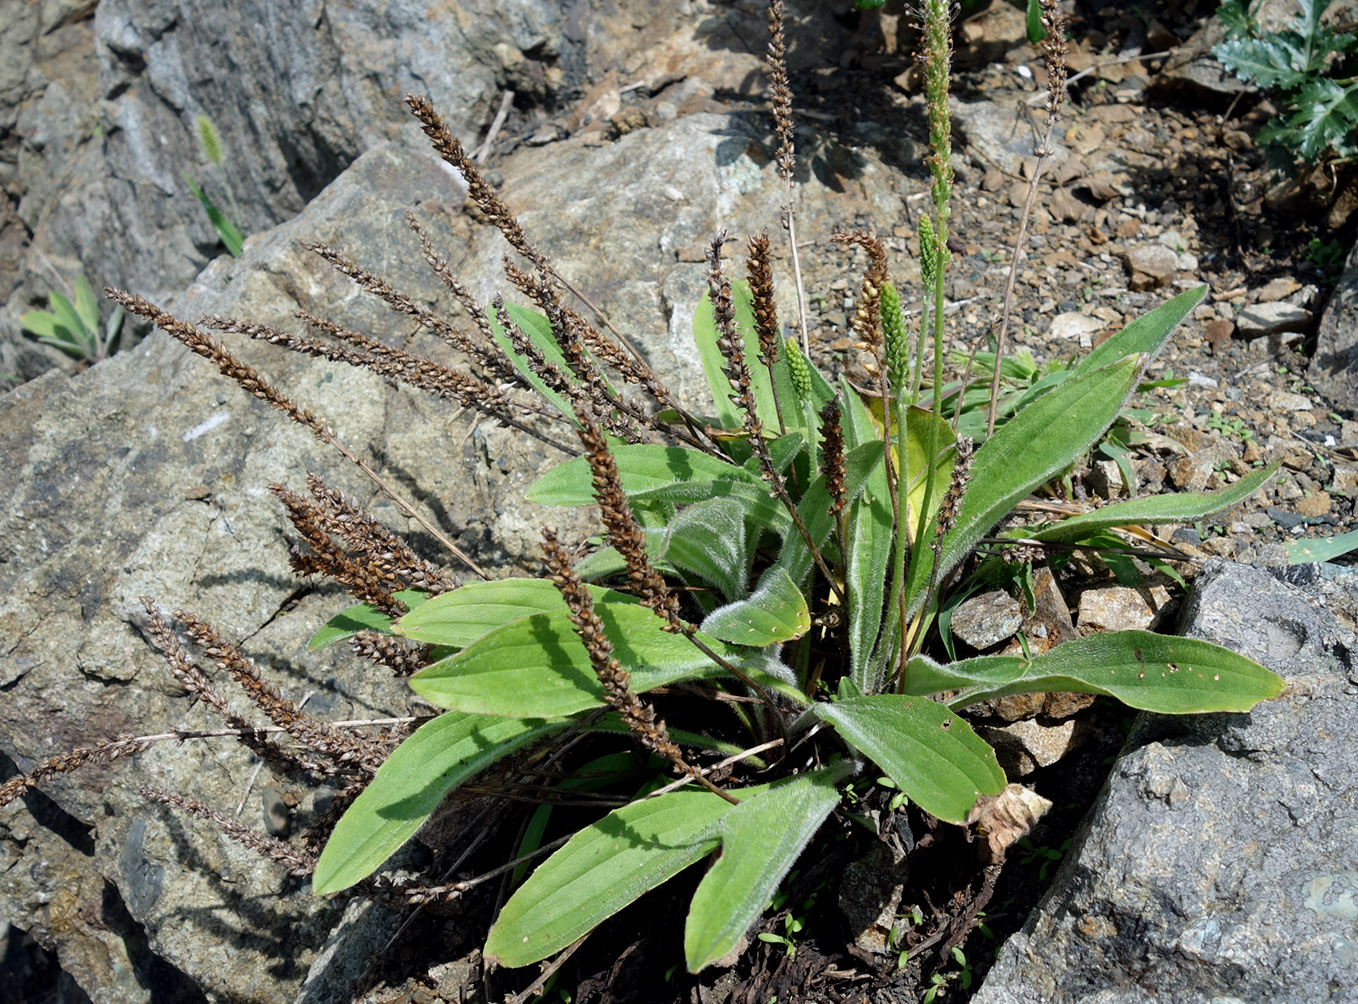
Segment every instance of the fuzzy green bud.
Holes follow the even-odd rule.
[[[922,280],[925,290],[931,290],[935,283],[937,272],[937,249],[935,232],[931,218],[924,214],[919,220],[918,235]]]
[[[893,284],[888,281],[883,283],[880,298],[880,310],[888,377],[891,385],[898,390],[906,386],[909,363],[909,340],[898,294]]]
[[[802,354],[795,338],[786,338],[784,344],[786,358],[792,383],[799,397],[804,401],[811,401],[812,391],[812,381],[809,362]]]

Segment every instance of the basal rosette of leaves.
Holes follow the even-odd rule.
[[[756,693],[724,667],[735,668],[773,701],[748,719],[750,746],[779,733],[791,745],[818,726],[812,761],[823,765],[756,786],[729,785],[731,800],[691,787],[639,799],[583,828],[532,872],[505,904],[487,940],[486,953],[508,966],[526,966],[560,951],[647,891],[701,860],[714,859],[692,900],[683,937],[688,967],[694,972],[731,953],[840,798],[839,786],[871,762],[921,808],[950,823],[965,824],[979,800],[998,794],[1007,783],[993,752],[961,716],[967,705],[999,695],[1057,690],[1109,695],[1132,707],[1166,713],[1242,712],[1282,691],[1280,678],[1248,659],[1206,643],[1134,631],[1088,637],[1034,658],[983,657],[942,664],[920,652],[947,577],[1018,503],[1091,449],[1134,393],[1144,364],[1205,293],[1185,292],[1123,330],[1018,409],[975,452],[964,494],[940,533],[940,503],[925,495],[931,456],[940,500],[957,464],[954,432],[910,398],[911,379],[881,409],[842,379],[833,383],[786,349],[775,364],[749,373],[770,456],[806,532],[776,498],[745,437],[709,302],[696,312],[695,342],[713,390],[712,414],[704,419],[722,450],[611,441],[620,479],[657,566],[691,598],[692,638],[676,631],[634,596],[602,585],[625,568],[616,549],[600,547],[577,567],[590,578],[594,607],[636,694],[696,681],[737,695]],[[390,631],[449,653],[410,678],[412,689],[448,712],[425,725],[393,753],[337,826],[314,872],[316,893],[340,891],[367,876],[417,830],[446,793],[492,762],[556,731],[628,731],[611,711],[560,591],[549,579],[511,579],[470,584],[417,603],[397,621],[359,605],[317,636],[321,645],[362,627]],[[1192,520],[1247,499],[1273,471],[1251,473],[1222,492],[1138,498],[1028,532],[1042,542],[1080,543],[1121,525]],[[583,456],[545,473],[528,492],[537,503],[576,507],[596,501],[591,466]],[[826,438],[813,418],[834,400],[842,408],[842,478],[827,471]],[[750,288],[734,285],[735,321],[750,359],[759,353]],[[924,511],[921,530],[905,532],[889,501],[887,458],[892,456],[904,513]],[[702,721],[680,742],[719,753],[740,749]],[[545,352],[558,351],[543,320],[516,308],[509,313]]]
[[[648,891],[703,860],[710,862],[689,903],[683,939],[687,968],[694,973],[736,952],[783,879],[868,765],[923,811],[951,824],[969,825],[1007,785],[994,752],[963,717],[969,704],[1003,695],[1057,690],[1110,696],[1131,707],[1165,713],[1242,712],[1282,692],[1283,681],[1260,665],[1212,644],[1133,631],[1084,638],[1031,658],[999,655],[941,662],[930,647],[945,600],[987,570],[971,560],[979,544],[1005,549],[1008,537],[988,537],[1026,497],[1054,482],[1099,443],[1140,385],[1145,365],[1207,291],[1184,291],[1074,362],[1000,399],[1001,348],[985,421],[945,418],[944,396],[965,400],[967,387],[948,388],[942,371],[950,168],[948,4],[924,4],[924,61],[929,105],[933,212],[919,222],[922,318],[907,326],[882,243],[862,231],[834,236],[869,255],[852,327],[873,361],[877,386],[863,389],[823,375],[777,324],[766,237],[750,240],[749,284],[727,278],[722,236],[709,248],[708,297],[695,311],[694,344],[712,393],[709,408],[690,413],[556,299],[552,269],[419,98],[410,101],[439,150],[464,173],[473,197],[538,274],[509,276],[544,312],[496,304],[486,329],[505,359],[580,436],[580,455],[540,476],[527,495],[535,503],[565,507],[598,504],[606,533],[575,563],[549,529],[543,533],[549,577],[473,583],[428,598],[402,593],[408,611],[397,619],[360,604],[331,622],[314,645],[373,629],[431,646],[437,657],[409,680],[413,690],[447,712],[424,725],[392,753],[337,825],[314,870],[313,890],[330,894],[366,879],[422,825],[445,795],[499,760],[581,734],[613,735],[654,755],[617,785],[626,803],[576,830],[532,869],[552,805],[536,810],[514,867],[513,890],[490,930],[484,953],[504,966],[526,966],[563,951]],[[1217,492],[1129,500],[1024,532],[1024,547],[1098,548],[1119,526],[1191,520],[1245,501],[1273,473],[1270,467]],[[791,190],[792,134],[779,2],[772,2],[770,58],[779,171]],[[1063,30],[1054,4],[1041,5],[1051,91],[1049,130],[1061,101]],[[653,705],[678,693],[707,699],[671,729]],[[608,372],[650,394],[649,413],[623,397]],[[594,782],[607,756],[560,785],[563,794]],[[783,216],[796,257],[792,201]]]

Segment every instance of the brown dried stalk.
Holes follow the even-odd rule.
[[[993,434],[998,404],[1001,371],[1019,266],[1023,257],[1027,228],[1036,202],[1041,175],[1052,152],[1052,138],[1065,95],[1067,71],[1064,17],[1056,0],[1041,0],[1041,20],[1046,33],[1043,43],[1044,58],[1048,80],[1047,116],[1044,136],[1034,152],[1036,159],[1013,248],[996,339],[995,360],[992,374],[987,415],[987,436]]]
[[[292,550],[292,567],[298,575],[322,574],[340,583],[358,599],[394,617],[406,612],[406,606],[392,595],[404,584],[368,558],[359,559],[345,553],[331,538],[335,522],[323,507],[280,484],[269,485],[270,491],[285,505],[290,520],[310,549],[309,553]]]
[[[423,668],[429,661],[428,646],[411,643],[404,639],[374,631],[363,630],[356,633],[349,641],[350,648],[358,655],[374,663],[389,668],[396,677],[407,677]]]
[[[405,540],[382,525],[369,513],[338,490],[328,485],[317,475],[308,472],[307,481],[309,492],[328,512],[327,526],[344,539],[350,547],[364,554],[389,580],[403,588],[412,588],[435,595],[456,589],[460,583],[441,569],[417,555]]]
[[[632,589],[641,599],[642,604],[666,620],[668,630],[692,636],[695,627],[680,619],[678,598],[649,560],[645,534],[637,522],[623,489],[616,463],[597,418],[587,409],[577,407],[576,414],[581,426],[577,431],[591,472],[593,489],[611,545],[616,549],[626,562]]]
[[[489,578],[483,570],[442,532],[397,493],[364,461],[342,444],[330,428],[323,425],[309,410],[301,408],[289,398],[271,386],[251,367],[239,361],[211,337],[146,300],[120,289],[105,287],[106,294],[130,313],[150,321],[200,355],[217,365],[220,371],[249,393],[283,412],[291,420],[309,429],[317,439],[333,448],[362,471],[401,508],[480,578]]]
[[[770,40],[767,50],[769,79],[772,91],[770,100],[779,147],[776,156],[779,175],[784,182],[786,199],[781,214],[782,226],[787,231],[799,311],[800,340],[803,355],[810,357],[806,303],[795,226],[794,170],[795,166],[795,131],[792,116],[792,97],[787,74],[783,0],[770,0],[768,14]]]
[[[780,434],[787,432],[774,368],[779,358],[781,333],[777,317],[771,267],[769,238],[765,232],[748,237],[747,273],[752,296],[752,308],[759,347],[758,359],[768,372]]]
[[[885,247],[875,235],[863,230],[849,232],[837,232],[831,237],[834,242],[858,245],[868,252],[869,264],[860,285],[859,303],[849,323],[859,339],[859,347],[871,353],[878,377],[878,392],[883,400],[884,414],[889,414],[892,397],[884,340],[881,325],[881,291],[888,278],[888,261]],[[895,525],[900,526],[899,502],[895,488],[897,477],[891,446],[891,430],[888,422],[883,430],[884,465]]]
[[[389,751],[384,745],[361,733],[351,734],[302,712],[294,702],[282,697],[277,688],[263,679],[257,667],[236,648],[223,640],[211,624],[180,610],[175,615],[192,641],[220,670],[230,674],[253,703],[272,721],[305,747],[329,758],[342,768],[354,768],[372,775],[385,759]]]
[[[607,636],[603,622],[594,611],[592,595],[572,566],[553,529],[543,527],[543,535],[547,572],[566,601],[574,631],[586,648],[593,670],[603,686],[605,700],[620,716],[625,724],[646,749],[671,761],[677,771],[684,773],[733,804],[738,801],[720,789],[684,759],[682,751],[670,738],[664,721],[657,719],[653,705],[640,699],[630,688],[630,674],[613,655],[613,646]]]
[[[145,751],[153,744],[143,737],[125,735],[97,745],[77,747],[43,761],[34,767],[29,773],[17,775],[0,784],[0,807],[6,805],[34,787],[51,779],[59,774],[72,772],[90,763],[106,763]]]
[[[545,255],[529,242],[515,217],[496,195],[493,187],[483,178],[475,165],[465,152],[459,140],[454,137],[427,97],[407,92],[405,99],[407,106],[420,122],[424,132],[441,158],[457,170],[468,186],[468,195],[492,224],[518,253],[538,267],[547,269],[551,266]]]
[[[730,283],[721,267],[721,250],[726,236],[722,233],[713,239],[706,254],[709,264],[708,281],[709,295],[718,336],[717,346],[726,362],[725,374],[732,389],[731,399],[740,410],[748,443],[760,464],[762,476],[789,513],[816,564],[842,604],[844,600],[843,589],[820,552],[773,462],[764,438],[762,424],[757,413],[757,404],[749,369],[745,361],[743,337],[736,327]]]
[[[948,487],[940,502],[937,518],[935,536],[931,546],[934,553],[928,594],[932,595],[936,587],[943,539],[956,525],[971,474],[971,468],[974,457],[974,445],[971,437],[959,437],[955,443],[956,456]]]
[[[306,773],[311,772],[332,776],[338,773],[335,765],[328,760],[321,760],[308,756],[301,750],[285,749],[265,737],[269,730],[252,726],[242,717],[230,709],[226,701],[216,690],[202,669],[185,654],[177,638],[150,597],[140,597],[148,616],[147,633],[166,661],[177,681],[196,699],[204,701],[227,725],[228,729],[214,732],[209,735],[232,735],[244,746],[267,763],[279,774]],[[189,735],[181,730],[169,734],[143,737],[150,742],[172,737],[181,741]]]
[[[180,810],[212,823],[232,840],[285,867],[290,875],[299,877],[312,874],[317,858],[304,850],[279,839],[244,826],[201,802],[150,785],[140,785],[137,790],[149,799]]]
[[[379,375],[408,385],[438,398],[454,401],[508,427],[512,427],[554,448],[571,452],[555,440],[513,417],[512,408],[517,407],[548,417],[559,417],[542,408],[512,404],[498,388],[467,374],[444,366],[428,358],[386,345],[380,341],[304,311],[295,311],[295,316],[331,336],[357,346],[357,351],[314,338],[238,319],[207,314],[199,322],[216,330],[244,334],[252,338],[302,354],[367,369]]]

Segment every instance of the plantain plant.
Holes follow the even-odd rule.
[[[946,598],[983,570],[971,559],[981,544],[1031,563],[1051,548],[1098,547],[1120,526],[1192,520],[1246,500],[1272,472],[1258,471],[1220,492],[1129,500],[1063,520],[989,536],[1029,494],[1042,490],[1097,444],[1139,386],[1146,363],[1205,294],[1193,289],[1156,308],[1084,357],[999,400],[1002,331],[985,422],[972,414],[960,436],[944,372],[945,300],[952,173],[947,95],[950,57],[947,0],[926,0],[923,37],[930,124],[932,211],[918,221],[922,314],[908,324],[882,242],[862,231],[834,236],[868,257],[852,324],[876,383],[865,390],[814,366],[804,309],[796,333],[786,337],[777,315],[768,236],[750,237],[745,280],[730,277],[723,235],[708,248],[707,295],[695,312],[694,339],[713,399],[697,410],[676,399],[618,333],[602,331],[565,302],[566,285],[423,97],[406,98],[440,156],[463,175],[471,198],[527,266],[506,261],[507,278],[534,306],[474,303],[412,214],[425,259],[458,300],[476,332],[461,331],[329,246],[312,248],[359,285],[463,351],[477,372],[452,369],[308,314],[298,315],[323,338],[211,316],[201,324],[374,370],[531,434],[570,457],[537,479],[527,498],[552,507],[598,506],[603,533],[583,551],[543,528],[544,576],[493,580],[428,524],[479,581],[459,583],[314,476],[307,496],[274,486],[303,540],[293,568],[337,577],[360,599],[312,638],[312,649],[343,642],[408,679],[413,692],[445,711],[417,722],[325,723],[304,715],[199,618],[179,615],[193,645],[234,677],[293,746],[266,741],[223,701],[148,599],[150,629],[180,683],[227,718],[230,732],[277,767],[332,779],[341,815],[320,852],[247,833],[204,806],[151,788],[146,794],[206,818],[302,874],[320,896],[357,886],[418,901],[454,898],[488,876],[429,888],[374,874],[453,791],[511,791],[531,774],[538,802],[508,866],[513,890],[490,929],[485,955],[508,967],[526,966],[565,950],[644,893],[703,860],[710,862],[690,901],[683,940],[687,967],[694,973],[735,952],[790,869],[866,768],[937,819],[987,832],[997,856],[1019,832],[1002,833],[996,810],[1009,792],[994,753],[962,714],[977,701],[1023,692],[1072,691],[1110,696],[1132,707],[1166,713],[1241,712],[1280,693],[1283,681],[1256,663],[1208,643],[1133,631],[1085,637],[1038,655],[937,660],[928,649]],[[324,425],[198,328],[131,294],[109,291],[129,311],[152,321],[383,482]],[[793,184],[793,131],[779,0],[770,2],[770,65],[785,227],[801,300]],[[0,787],[0,803],[58,771],[144,749],[155,736],[74,751]],[[606,785],[624,804],[546,843],[555,805]],[[1054,3],[1044,5],[1050,96],[1048,137],[1064,92],[1063,34]],[[641,748],[643,756],[575,756],[610,740]],[[664,707],[687,714],[681,729],[660,716]]]
[[[866,250],[869,260],[853,325],[880,378],[870,393],[824,376],[777,324],[766,236],[749,239],[748,283],[728,277],[721,235],[709,247],[708,294],[694,316],[694,340],[713,395],[708,411],[691,415],[663,393],[643,412],[603,375],[603,363],[652,392],[638,365],[560,305],[542,260],[536,277],[511,275],[541,312],[496,303],[491,335],[524,382],[539,387],[581,439],[582,454],[539,477],[527,497],[540,505],[600,506],[605,532],[598,548],[574,565],[552,531],[545,532],[548,577],[474,583],[425,599],[397,618],[363,605],[343,617],[447,653],[409,678],[415,692],[446,711],[396,749],[340,821],[315,867],[314,891],[335,892],[366,878],[418,829],[447,793],[490,763],[548,735],[588,730],[630,734],[679,776],[677,783],[638,779],[636,799],[582,828],[517,886],[490,931],[485,952],[506,966],[525,966],[564,950],[643,893],[703,859],[713,859],[692,897],[683,938],[687,966],[695,973],[735,950],[795,860],[841,801],[841,787],[869,761],[922,809],[949,823],[985,825],[985,809],[1007,786],[993,752],[959,713],[976,702],[1004,695],[1057,690],[1110,695],[1135,708],[1171,713],[1243,711],[1281,691],[1281,680],[1250,660],[1206,643],[1133,631],[1087,637],[1033,658],[994,656],[939,663],[923,651],[945,588],[990,529],[1097,443],[1136,390],[1146,363],[1206,292],[1186,291],[1008,405],[979,446],[957,435],[943,407],[942,351],[950,189],[946,4],[926,3],[925,38],[931,121],[934,212],[919,225],[925,313],[918,329],[907,327],[881,244],[865,232],[835,235]],[[1128,523],[1183,521],[1242,502],[1272,473],[1261,470],[1221,492],[1133,500],[1025,532],[1025,546],[1085,545]],[[708,721],[683,736],[668,729],[642,694],[684,686],[747,704],[736,746]],[[772,781],[716,785],[698,764],[710,752],[754,759]],[[776,2],[773,71],[781,166],[792,162]],[[476,198],[494,199],[464,157],[450,156]],[[510,220],[501,204],[480,203],[491,220]],[[325,644],[345,633],[343,620],[317,639]],[[414,104],[438,146],[442,132]],[[525,251],[515,227],[503,226],[517,250]]]

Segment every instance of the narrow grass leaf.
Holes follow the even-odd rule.
[[[1066,519],[1032,534],[1032,538],[1046,542],[1080,540],[1113,527],[1151,523],[1179,523],[1195,520],[1242,503],[1262,487],[1277,470],[1277,463],[1266,468],[1250,473],[1228,487],[1212,493],[1175,493],[1152,496],[1111,504],[1090,512]]]

